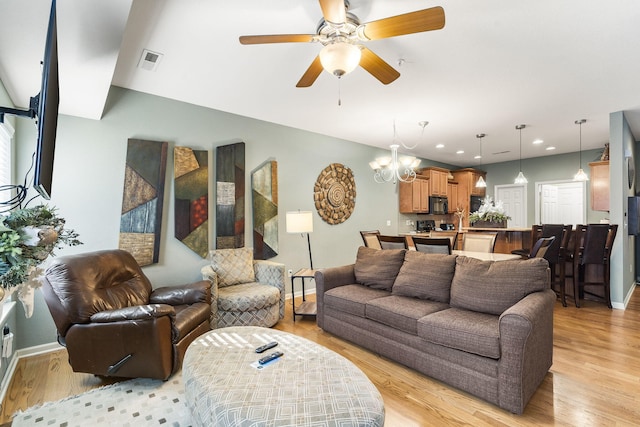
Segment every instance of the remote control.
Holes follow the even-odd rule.
[[[260,359],[259,360],[259,364],[262,365],[263,365],[276,359],[284,355],[283,354],[283,353],[278,351],[271,354]]]
[[[262,353],[267,350],[272,348],[278,345],[278,343],[274,341],[256,348],[255,352],[258,353]]]

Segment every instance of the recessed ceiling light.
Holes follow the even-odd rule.
[[[437,144],[436,147],[436,148],[441,149],[439,148],[444,148],[444,144],[440,143],[441,144]]]
[[[464,150],[459,150],[455,153],[458,154],[464,154]]]
[[[533,144],[538,145],[538,144],[542,144],[544,141],[541,139],[537,139],[533,141]]]
[[[548,151],[552,150],[554,150],[557,148],[554,146],[549,146],[544,149]]]
[[[473,157],[475,158],[473,159],[480,159],[483,157],[479,155],[477,155]]]

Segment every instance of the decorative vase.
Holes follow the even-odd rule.
[[[497,222],[479,220],[471,224],[472,227],[481,228],[506,228],[507,226],[507,221],[505,220]]]

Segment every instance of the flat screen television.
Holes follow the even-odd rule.
[[[42,79],[37,111],[36,111],[38,135],[37,139],[35,165],[33,186],[44,199],[50,199],[51,194],[56,137],[58,116],[59,96],[58,65],[56,11],[56,1],[52,0],[45,46]]]

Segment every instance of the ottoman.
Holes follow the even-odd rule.
[[[201,335],[187,348],[182,367],[185,386],[185,396],[194,426],[382,426],[384,422],[384,405],[380,393],[363,372],[347,359],[328,349],[306,339],[284,332],[267,328],[246,326],[217,329]],[[258,359],[275,351],[285,353],[282,357],[264,365],[257,364]],[[279,342],[276,347],[260,354],[255,353],[255,348],[273,341]]]

